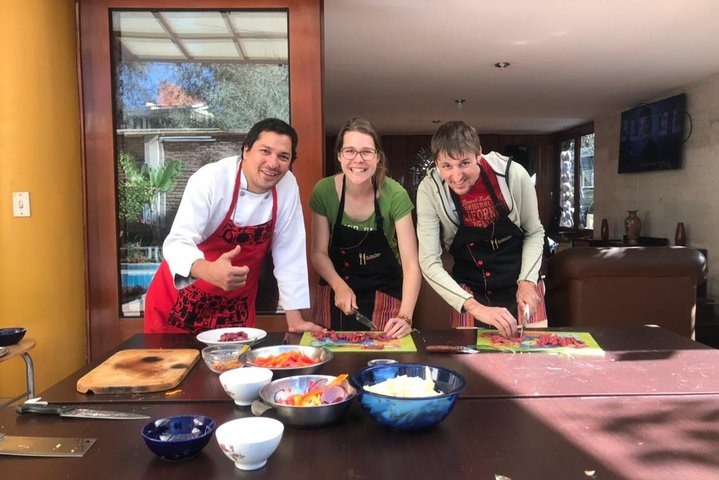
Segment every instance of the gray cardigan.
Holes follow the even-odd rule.
[[[442,250],[448,250],[459,227],[459,217],[451,198],[449,188],[443,180],[436,168],[432,168],[419,185],[416,198],[419,250],[419,262],[423,276],[437,293],[450,305],[461,313],[464,302],[472,296],[460,287],[443,266],[441,258]],[[539,218],[536,192],[528,173],[521,165],[495,152],[489,152],[483,156],[497,176],[501,192],[509,208],[509,219],[522,229],[525,235],[522,252],[522,262],[518,281],[527,280],[536,284],[539,277],[544,243],[544,230]]]

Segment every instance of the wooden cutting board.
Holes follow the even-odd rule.
[[[200,351],[193,349],[132,349],[119,351],[77,381],[77,390],[82,393],[111,394],[153,392],[163,391],[176,387],[185,377],[198,360],[200,355]]]

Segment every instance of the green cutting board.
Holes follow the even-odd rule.
[[[495,330],[477,329],[477,345],[481,350],[513,353],[530,352],[557,353],[571,355],[588,355],[603,356],[604,352],[590,333],[584,332],[575,332],[536,330],[525,330],[523,339],[508,339],[503,337]],[[540,337],[549,335],[561,339],[573,340],[584,345],[580,346],[544,346],[540,344]]]
[[[388,341],[370,340],[363,344],[355,344],[341,340],[334,344],[331,339],[327,338],[320,340],[315,339],[310,332],[304,332],[300,342],[301,346],[317,346],[326,348],[333,352],[354,352],[367,353],[388,352],[386,353],[416,352],[417,349],[411,336],[406,336],[400,339],[393,339]],[[336,332],[339,333],[355,333],[353,332]]]

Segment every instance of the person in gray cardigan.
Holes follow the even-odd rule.
[[[531,316],[536,313],[542,299],[541,291],[537,288],[544,244],[544,230],[539,218],[536,192],[528,173],[521,165],[495,152],[482,154],[479,136],[475,128],[463,122],[453,121],[441,125],[431,140],[431,153],[436,163],[419,185],[416,198],[420,266],[424,277],[430,285],[459,315],[453,315],[452,326],[491,326],[507,337],[516,336],[518,326],[517,313],[528,309]],[[455,259],[451,274],[444,268],[441,256],[444,249]]]

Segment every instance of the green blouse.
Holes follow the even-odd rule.
[[[399,256],[395,225],[395,222],[411,212],[414,207],[406,190],[396,181],[390,178],[385,178],[378,200],[380,209],[383,219],[383,229],[392,250],[399,261]],[[339,198],[335,189],[334,176],[322,178],[315,186],[311,194],[309,205],[312,211],[327,218],[332,232],[339,207]],[[375,216],[374,211],[370,217],[362,221],[355,221],[344,214],[342,224],[362,231],[375,230]]]

